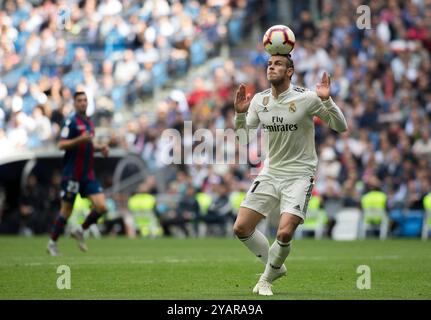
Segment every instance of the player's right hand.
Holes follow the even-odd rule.
[[[235,112],[238,113],[243,113],[247,112],[250,105],[251,99],[251,94],[246,94],[246,88],[244,84],[241,84],[236,92],[234,103]]]
[[[88,143],[92,142],[92,140],[93,136],[88,132],[85,132],[79,136],[80,140],[79,139],[80,143]]]

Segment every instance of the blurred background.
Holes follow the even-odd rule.
[[[161,138],[163,130],[171,128],[184,132],[184,121],[193,121],[193,131],[203,128],[212,130],[233,128],[233,95],[239,83],[245,83],[249,92],[256,93],[269,87],[265,69],[268,56],[263,51],[261,39],[266,29],[275,24],[287,24],[296,34],[296,45],[292,55],[295,66],[294,84],[314,89],[324,70],[332,75],[332,96],[347,118],[349,131],[338,135],[316,118],[316,143],[319,161],[317,180],[309,206],[308,219],[296,235],[345,240],[368,237],[427,237],[431,218],[431,125],[431,0],[394,1],[278,0],[67,0],[2,0],[0,7],[0,232],[29,236],[46,233],[59,209],[62,155],[56,148],[62,122],[73,110],[73,92],[84,89],[89,99],[88,114],[96,123],[96,139],[109,143],[111,150],[110,158],[96,157],[96,174],[107,192],[109,212],[90,232],[95,238],[103,235],[137,237],[174,236],[179,237],[233,236],[231,228],[241,201],[253,181],[250,169],[261,165],[252,161],[248,164],[216,165],[205,162],[199,165],[163,165],[166,141]],[[89,202],[78,197],[69,227],[82,222],[89,209]],[[369,7],[369,28],[358,28],[358,21],[363,13],[356,10],[361,4]],[[274,235],[278,214],[274,215],[259,227],[269,235]],[[188,159],[196,143],[186,137],[182,141],[184,159]],[[227,153],[239,155],[238,145],[227,145]],[[251,158],[256,158],[256,145],[251,145]]]

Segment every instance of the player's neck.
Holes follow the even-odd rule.
[[[82,113],[77,111],[76,114],[80,117],[84,119],[87,119],[86,112]]]
[[[284,92],[289,89],[290,85],[291,82],[289,81],[285,82],[284,82],[278,85],[276,85],[272,84],[271,87],[272,94],[275,98],[279,98],[277,97]]]

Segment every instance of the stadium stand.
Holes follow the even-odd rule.
[[[78,88],[84,88],[90,98],[89,108],[100,130],[104,129],[112,147],[121,148],[138,154],[146,164],[150,176],[157,177],[164,171],[164,187],[174,183],[193,186],[198,192],[197,199],[204,214],[210,206],[205,195],[215,195],[214,187],[224,180],[229,192],[246,192],[250,184],[249,165],[183,165],[172,168],[163,165],[163,130],[170,127],[183,131],[184,120],[193,120],[193,132],[200,128],[233,128],[233,93],[239,83],[246,82],[249,92],[257,92],[267,88],[265,72],[265,56],[246,19],[260,1],[145,1],[93,0],[73,1],[66,23],[59,28],[56,17],[60,6],[52,1],[3,1],[0,14],[0,149],[3,153],[40,148],[57,140],[62,119],[72,111],[71,94]],[[320,74],[326,69],[332,76],[332,97],[343,110],[349,124],[349,132],[336,136],[316,118],[316,139],[320,161],[314,194],[321,199],[319,214],[325,213],[325,234],[330,236],[337,214],[346,208],[360,208],[361,198],[371,190],[373,181],[379,180],[379,188],[387,196],[387,209],[390,220],[389,236],[420,236],[428,222],[425,218],[424,198],[431,190],[431,31],[431,1],[366,1],[372,12],[372,29],[356,28],[356,11],[352,1],[317,1],[320,9],[315,13],[310,0],[293,3],[292,29],[297,33],[296,48],[292,54],[295,65],[294,83],[313,89]],[[134,107],[163,87],[171,89],[166,97],[161,97],[149,112],[137,112]],[[261,24],[259,31],[276,22],[288,23],[271,12],[256,18]],[[184,86],[171,86],[204,64],[206,72],[195,77]],[[230,58],[217,59],[224,45],[230,48]],[[120,115],[130,111],[134,116],[123,120]],[[240,152],[233,146],[228,146],[229,153]],[[177,188],[178,200],[186,188]],[[153,192],[156,197],[162,196],[160,189]]]

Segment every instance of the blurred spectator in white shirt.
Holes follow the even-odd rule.
[[[430,133],[428,128],[424,128],[421,132],[421,136],[413,145],[412,149],[414,154],[420,157],[421,156],[426,156],[431,157],[431,142]]]
[[[118,62],[115,68],[114,77],[117,83],[121,85],[125,85],[132,81],[135,78],[139,71],[139,65],[135,58],[135,53],[131,50],[126,50],[124,54],[124,60]]]

